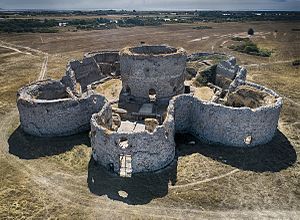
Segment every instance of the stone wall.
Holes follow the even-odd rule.
[[[71,61],[69,64],[70,69],[74,71],[75,75],[76,82],[78,82],[81,86],[82,91],[86,91],[89,84],[91,84],[96,81],[103,79],[105,76],[101,71],[101,70],[92,56],[88,58],[84,58],[82,61],[74,60],[76,61]]]
[[[142,47],[128,48],[124,48],[120,53],[120,57],[121,75],[123,90],[137,98],[149,99],[149,92],[152,91],[156,94],[156,99],[171,99],[173,96],[184,93],[184,78],[186,62],[186,52],[181,48],[177,49],[166,46],[140,46]]]
[[[105,97],[94,93],[93,90],[83,94],[82,97],[76,97],[68,94],[66,91],[65,85],[59,81],[51,80],[45,80],[23,87],[18,91],[17,106],[19,111],[21,127],[24,131],[32,135],[41,136],[64,136],[73,134],[88,130],[90,129],[90,119],[92,114],[99,111],[103,106],[106,101]]]
[[[108,168],[112,165],[114,172],[118,173],[120,170],[120,155],[130,155],[131,159],[132,173],[155,171],[164,167],[171,163],[175,156],[174,125],[174,109],[169,108],[169,112],[163,124],[159,126],[152,132],[145,131],[129,133],[113,131],[102,123],[107,121],[110,125],[111,109],[110,105],[105,105],[103,109],[99,113],[92,116],[91,123],[91,143],[93,150],[93,155],[94,159],[104,166]],[[121,143],[126,142],[126,147]]]
[[[119,61],[119,51],[100,51],[98,52],[93,52],[84,54],[84,58],[86,58],[93,57],[96,61],[99,64],[104,63],[108,63],[113,64]]]
[[[101,51],[103,52],[98,52],[85,54],[82,61],[76,60],[71,61],[67,66],[66,76],[64,80],[67,82],[71,82],[73,86],[69,86],[75,88],[74,84],[79,83],[83,92],[87,91],[87,86],[104,78],[108,76],[119,75],[120,73],[120,69],[119,56],[118,52],[114,51]]]
[[[172,105],[174,106],[174,110],[175,126],[176,132],[180,133],[184,133],[189,132],[190,127],[192,122],[191,119],[192,109],[194,98],[193,96],[189,95],[179,95],[170,101],[170,106]]]
[[[143,46],[133,48],[125,48],[120,53],[121,75],[123,82],[123,89],[135,97],[148,100],[150,90],[154,90],[158,100],[166,99],[170,100],[165,119],[161,125],[151,125],[151,129],[142,128],[128,132],[121,130],[114,129],[114,116],[111,105],[104,97],[92,91],[89,86],[107,73],[111,74],[118,65],[119,55],[115,52],[92,53],[86,54],[82,62],[78,61],[69,62],[66,74],[61,81],[51,80],[40,81],[21,88],[18,92],[17,104],[20,116],[21,127],[29,134],[40,136],[60,136],[69,135],[91,129],[91,143],[94,159],[104,166],[116,172],[120,172],[120,156],[129,154],[133,173],[155,171],[168,165],[175,158],[175,133],[189,133],[207,142],[239,147],[250,147],[269,142],[276,131],[280,112],[282,105],[282,98],[273,91],[257,84],[246,82],[246,70],[236,65],[236,60],[232,58],[218,66],[217,75],[231,80],[228,86],[229,92],[235,91],[239,86],[246,85],[264,92],[274,97],[275,101],[270,104],[255,108],[227,106],[210,101],[203,101],[190,94],[183,94],[184,88],[184,76],[186,60],[186,52],[182,49],[178,49],[166,46]],[[76,83],[80,83],[84,93],[76,93]]]
[[[112,165],[114,172],[118,173],[120,169],[120,155],[130,155],[131,159],[132,173],[154,171],[162,168],[169,164],[174,158],[175,152],[175,147],[174,136],[175,132],[182,133],[189,133],[206,142],[239,147],[249,147],[269,142],[273,137],[276,130],[282,103],[282,99],[274,92],[262,86],[244,81],[244,85],[252,86],[276,97],[276,104],[265,106],[254,109],[243,107],[237,108],[201,100],[191,95],[180,95],[173,98],[168,107],[166,119],[162,125],[158,126],[152,133],[147,131],[129,133],[112,131],[112,110],[109,103],[105,104],[100,113],[93,115],[91,121],[91,143],[93,150],[93,155],[94,159],[107,168]]]
[[[263,106],[258,108],[252,109],[248,107],[232,107],[207,101],[200,100],[190,95],[184,95],[175,98],[175,106],[180,109],[175,109],[175,116],[176,132],[182,132],[184,131],[192,134],[198,138],[205,141],[229,146],[244,147],[249,147],[269,142],[273,137],[276,131],[280,112],[282,105],[282,98],[278,96],[275,92],[262,86],[253,83],[243,82],[242,85],[248,85],[268,93],[276,97],[276,103],[273,105]],[[181,111],[189,113],[187,114],[180,114]],[[192,103],[191,105],[187,105],[187,103]]]
[[[220,87],[224,89],[228,89],[230,86],[230,85],[235,78],[240,68],[236,63],[236,58],[232,57],[228,58],[230,59],[221,62],[217,65],[216,70],[215,84]]]
[[[87,58],[93,57],[96,62],[104,75],[108,75],[112,74],[119,75],[120,73],[120,60],[119,51],[99,51],[101,52],[97,52],[89,53],[85,54],[84,57]]]
[[[228,60],[220,62],[217,66],[216,71],[217,76],[218,75],[221,75],[227,78],[232,79],[235,77],[236,73],[237,72],[239,67],[236,63],[236,58],[232,57],[231,56]]]

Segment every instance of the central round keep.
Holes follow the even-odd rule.
[[[123,92],[133,97],[137,100],[145,101],[149,100],[149,96],[155,95],[157,101],[169,101],[173,96],[184,93],[184,89],[185,71],[187,55],[186,51],[182,48],[176,48],[164,45],[143,45],[136,47],[126,47],[120,51],[120,66]]]

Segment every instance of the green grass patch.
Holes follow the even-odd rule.
[[[249,39],[250,40],[241,40],[243,41],[241,44],[237,45],[233,45],[229,46],[229,49],[243,53],[244,53],[257,56],[266,57],[270,57],[272,53],[272,51],[265,49],[260,48],[253,42]]]
[[[197,86],[204,86],[208,84],[206,83],[213,82],[215,81],[216,74],[216,71],[217,65],[213,65],[201,72],[196,76],[194,84]]]
[[[231,39],[231,40],[241,42],[248,42],[251,40],[248,38],[234,37],[232,38]]]

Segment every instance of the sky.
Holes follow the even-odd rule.
[[[0,8],[5,9],[77,9],[81,10],[88,9],[111,9],[142,10],[210,10],[281,10],[295,10],[300,11],[300,0],[0,0]]]

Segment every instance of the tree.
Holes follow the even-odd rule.
[[[249,28],[248,33],[250,35],[254,35],[254,30],[251,28]]]

